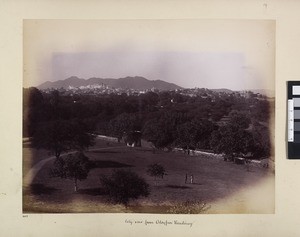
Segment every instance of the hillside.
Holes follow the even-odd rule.
[[[57,88],[68,88],[69,86],[76,87],[92,85],[105,85],[112,88],[132,89],[141,90],[145,90],[155,88],[159,90],[171,90],[180,89],[181,87],[175,84],[166,82],[161,80],[149,80],[143,77],[128,77],[116,79],[112,79],[108,78],[104,79],[102,78],[98,78],[82,79],[75,76],[62,80],[52,82],[48,81],[38,86],[38,89]]]

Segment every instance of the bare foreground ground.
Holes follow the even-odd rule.
[[[53,163],[53,159],[46,162],[40,168],[32,180],[31,184],[23,182],[23,211],[27,213],[118,213],[122,212],[145,213],[166,213],[176,203],[188,201],[206,203],[210,208],[204,213],[274,213],[274,174],[266,169],[251,166],[249,172],[245,165],[238,165],[231,162],[225,162],[221,159],[213,158],[209,155],[189,156],[181,153],[167,152],[158,152],[154,153],[148,148],[128,148],[122,144],[97,140],[96,145],[85,154],[96,163],[96,167],[91,170],[87,179],[79,183],[79,193],[74,193],[72,180],[67,180],[49,177],[49,171]],[[113,169],[130,169],[143,177],[150,186],[150,195],[146,198],[141,198],[131,202],[127,209],[122,205],[108,204],[107,197],[101,187],[99,176],[104,175],[110,175]],[[27,175],[30,169],[41,161],[51,156],[45,151],[36,151],[25,144],[23,150],[23,179]],[[146,174],[147,166],[154,163],[159,163],[165,167],[167,174],[164,179],[155,179]],[[185,174],[194,176],[194,184],[185,184]]]

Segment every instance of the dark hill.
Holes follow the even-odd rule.
[[[149,80],[143,77],[128,77],[116,79],[111,79],[105,78],[107,79],[98,78],[82,79],[73,76],[64,80],[61,80],[53,82],[48,81],[38,86],[39,89],[56,88],[67,88],[70,86],[76,87],[92,85],[98,84],[99,85],[105,84],[106,85],[113,88],[134,89],[139,90],[143,90],[155,88],[161,90],[171,90],[180,89],[181,87],[174,84],[170,83],[160,80]]]

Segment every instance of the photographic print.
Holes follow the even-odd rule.
[[[173,20],[24,20],[23,25],[24,40],[23,45],[24,58],[23,93],[23,213],[140,213],[177,214],[274,213],[275,207],[274,113],[275,99],[275,21],[269,20]]]

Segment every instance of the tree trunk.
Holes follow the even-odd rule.
[[[77,192],[78,191],[77,178],[74,178],[74,191]]]
[[[57,151],[55,154],[56,159],[55,160],[56,165],[58,165],[61,169],[62,167],[64,163],[64,162],[61,156],[60,157],[60,152],[58,153]]]
[[[60,153],[59,149],[55,149],[55,155],[58,160],[60,157],[61,151]]]

